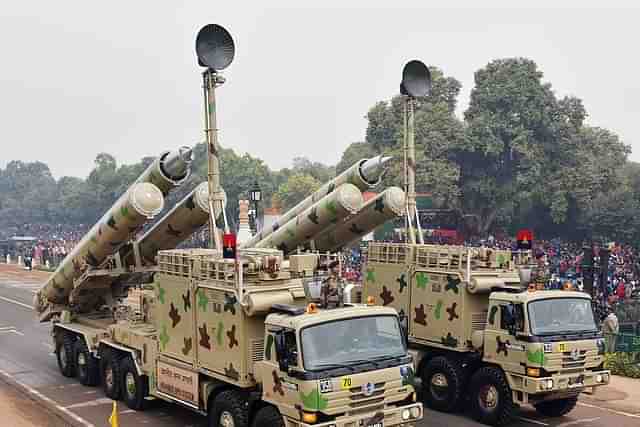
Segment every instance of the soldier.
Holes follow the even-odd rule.
[[[613,310],[609,309],[609,314],[604,320],[602,326],[602,330],[606,340],[606,349],[607,353],[615,352],[617,337],[619,330],[619,325],[617,316]]]

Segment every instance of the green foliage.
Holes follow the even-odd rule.
[[[286,211],[308,196],[320,187],[323,184],[311,175],[296,173],[288,177],[287,181],[280,185],[275,196],[278,205],[282,207]]]
[[[605,369],[610,369],[612,374],[624,376],[632,378],[640,378],[640,354],[628,353],[611,353],[605,355]]]

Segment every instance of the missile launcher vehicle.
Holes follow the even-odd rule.
[[[428,69],[419,61],[411,61],[405,66],[401,88],[405,102],[405,126],[407,193],[406,215],[409,241],[405,243],[369,242],[364,268],[363,299],[374,299],[398,311],[404,323],[410,350],[414,357],[417,375],[422,379],[424,399],[427,405],[441,411],[450,412],[468,405],[477,421],[496,426],[507,424],[512,418],[516,405],[531,404],[544,416],[555,417],[565,415],[575,407],[579,393],[609,383],[609,372],[603,368],[605,346],[593,316],[589,295],[580,292],[539,290],[536,286],[527,287],[531,271],[527,266],[530,252],[518,253],[502,250],[424,244],[414,200],[413,167],[413,97],[427,95],[430,82]],[[413,228],[413,222],[418,226],[418,243]]]
[[[195,42],[199,63],[207,68],[203,72],[205,107],[205,131],[208,149],[208,182],[196,188],[139,238],[134,235],[147,219],[161,210],[163,198],[189,174],[190,150],[164,154],[136,182],[92,230],[36,296],[35,305],[42,321],[50,321],[60,373],[90,387],[101,383],[107,397],[124,400],[131,409],[142,410],[150,399],[163,399],[208,416],[210,426],[259,427],[375,427],[414,426],[422,416],[422,404],[416,401],[417,382],[396,310],[386,307],[345,303],[345,283],[341,280],[339,256],[329,253],[294,253],[293,249],[305,245],[308,239],[356,214],[363,203],[361,191],[379,180],[384,158],[364,159],[285,216],[281,230],[271,230],[269,244],[262,237],[237,251],[227,229],[219,167],[216,123],[215,89],[225,81],[220,72],[230,64],[235,48],[230,34],[218,25],[204,26]],[[174,249],[181,241],[208,221],[212,246],[208,249]],[[381,220],[367,210],[363,227]],[[138,304],[126,304],[123,297],[137,298]],[[393,210],[376,213],[385,219]],[[353,238],[349,232],[342,237],[345,242]],[[224,235],[218,229],[218,223],[224,223]],[[135,286],[136,294],[127,294]]]

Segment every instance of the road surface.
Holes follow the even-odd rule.
[[[49,334],[49,324],[39,324],[31,307],[33,296],[47,276],[39,272],[28,272],[0,263],[0,375],[8,375],[28,388],[33,393],[41,396],[76,420],[77,424],[105,426],[112,409],[112,401],[104,396],[101,389],[85,387],[70,379],[62,377],[58,369]],[[640,410],[634,413],[614,409],[609,405],[589,399],[582,399],[577,408],[568,416],[556,419],[545,419],[529,408],[519,410],[517,419],[513,427],[554,426],[561,427],[592,427],[601,426],[624,427],[640,427]],[[206,427],[206,420],[202,417],[165,402],[155,401],[146,411],[140,412],[129,410],[123,403],[119,404],[120,426],[151,426],[158,427],[191,426]],[[424,418],[419,427],[474,427],[482,425],[471,420],[468,416],[443,414],[426,409]]]

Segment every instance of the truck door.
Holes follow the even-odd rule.
[[[299,392],[299,381],[289,375],[289,370],[294,370],[299,368],[299,359],[296,332],[292,330],[280,330],[278,331],[268,331],[266,337],[265,354],[264,361],[260,363],[261,376],[263,380],[263,400],[271,403],[278,407],[282,415],[294,418],[299,418],[299,412],[295,405],[300,401]],[[285,345],[285,352],[277,352],[277,341],[279,338]],[[288,369],[283,370],[281,365],[286,365]]]
[[[515,304],[510,302],[502,301],[492,301],[490,305],[485,332],[484,347],[484,359],[489,362],[499,364],[506,372],[525,374],[524,364],[525,360],[525,344],[518,341],[517,335],[524,332],[524,309],[523,304],[519,303]]]

